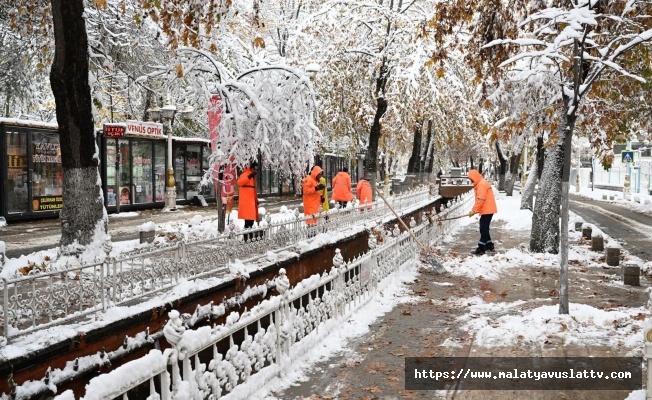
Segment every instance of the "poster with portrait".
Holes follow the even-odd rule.
[[[120,204],[123,205],[127,204],[131,204],[131,191],[129,187],[128,186],[124,186],[120,188],[120,194],[119,192],[120,200]]]

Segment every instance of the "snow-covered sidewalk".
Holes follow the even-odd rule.
[[[404,389],[405,357],[642,357],[644,320],[649,317],[645,287],[649,285],[647,277],[642,277],[642,287],[624,286],[619,276],[620,268],[607,266],[601,253],[591,252],[589,243],[580,239],[580,232],[570,232],[570,315],[558,315],[558,289],[559,261],[556,255],[532,254],[527,251],[531,216],[530,211],[519,210],[520,197],[506,197],[501,193],[497,198],[499,211],[492,225],[492,235],[499,251],[495,256],[469,256],[477,240],[477,218],[464,219],[462,228],[440,248],[441,258],[449,273],[444,276],[418,272],[416,267],[406,271],[374,301],[351,317],[341,332],[333,333],[281,379],[271,382],[259,397],[286,399],[305,398],[323,399],[340,398],[494,398],[580,398],[603,399],[644,398],[644,391],[559,392],[500,391],[417,392]],[[572,215],[569,228],[573,228],[575,219]]]

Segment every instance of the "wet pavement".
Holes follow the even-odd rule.
[[[629,349],[619,343],[618,347],[597,344],[567,343],[552,335],[541,342],[531,343],[524,339],[506,346],[486,347],[478,344],[474,337],[462,328],[459,319],[469,315],[469,305],[456,300],[479,296],[487,303],[510,303],[514,305],[488,317],[495,319],[499,316],[512,313],[516,314],[542,306],[558,304],[558,270],[529,265],[501,270],[499,279],[472,278],[453,274],[436,275],[423,271],[409,286],[415,301],[399,305],[371,326],[369,333],[352,341],[342,353],[316,365],[307,375],[308,379],[298,385],[272,395],[280,399],[498,399],[625,399],[630,390],[579,391],[491,390],[405,390],[404,370],[406,357],[617,357],[624,357]],[[599,309],[610,309],[618,307],[639,307],[645,305],[647,298],[645,290],[652,282],[642,275],[640,288],[614,284],[619,278],[620,267],[607,267],[600,253],[595,253],[596,263],[570,261],[570,302],[587,304]],[[463,228],[449,244],[441,248],[442,253],[453,258],[475,257],[468,254],[477,239],[477,225],[470,225]],[[501,229],[500,224],[492,224],[492,236],[499,252],[512,248],[526,248],[530,233]],[[491,268],[492,257],[487,257],[487,268]],[[580,245],[589,248],[589,242],[582,241]]]
[[[200,216],[202,220],[217,219],[216,203],[212,203],[205,207],[189,205],[179,206],[176,211],[165,212],[160,209],[153,209],[109,214],[108,232],[114,242],[139,239],[139,226],[146,222],[151,221],[157,224],[180,222],[187,222],[196,215]],[[0,228],[0,241],[4,241],[6,245],[6,257],[15,258],[38,251],[57,247],[61,236],[60,220],[56,218],[31,221],[8,222],[6,226]],[[279,197],[267,197],[259,199],[260,206],[265,207],[268,212],[277,212],[280,207],[285,206],[292,208],[298,206],[301,202],[301,198],[293,195]],[[233,210],[237,210],[237,204]]]

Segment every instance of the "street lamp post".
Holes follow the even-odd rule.
[[[150,116],[154,120],[165,120],[167,124],[167,170],[165,204],[164,211],[172,211],[176,210],[176,185],[173,166],[172,124],[177,108],[174,104],[172,104],[168,95],[162,108],[160,109],[155,105],[151,108],[147,110]],[[181,113],[182,118],[189,119],[193,111],[192,106],[186,106]]]
[[[171,211],[176,210],[176,184],[174,176],[173,163],[172,156],[173,158],[172,143],[172,121],[177,109],[175,105],[171,104],[169,96],[166,99],[165,103],[161,110],[161,116],[167,123],[167,166],[166,189],[166,198],[164,211]]]

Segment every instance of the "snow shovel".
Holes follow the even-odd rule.
[[[442,264],[437,259],[434,254],[434,250],[424,245],[415,235],[412,231],[405,223],[393,207],[389,203],[376,187],[374,188],[377,194],[383,201],[387,206],[393,213],[404,228],[405,228],[422,250],[422,258],[430,267],[430,271],[436,274],[444,274],[448,272]]]
[[[444,221],[457,219],[462,218],[467,216],[469,216],[465,214],[463,215],[453,217],[445,218],[438,218],[437,221],[439,222]]]

